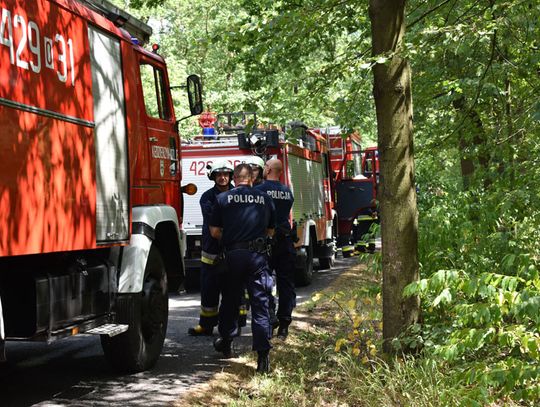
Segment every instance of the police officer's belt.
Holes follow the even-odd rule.
[[[264,253],[267,249],[266,239],[261,237],[251,241],[239,242],[233,243],[225,247],[226,251],[241,250],[247,250]]]

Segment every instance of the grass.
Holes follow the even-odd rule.
[[[344,273],[329,287],[320,293],[316,293],[312,300],[297,308],[287,341],[274,341],[274,347],[271,353],[271,374],[263,377],[254,373],[256,363],[254,353],[231,360],[230,367],[203,385],[195,387],[175,403],[175,407],[192,406],[254,406],[293,407],[310,406],[361,407],[412,406],[416,407],[447,406],[481,406],[475,400],[477,395],[474,387],[468,387],[456,379],[457,375],[445,370],[444,366],[430,359],[405,357],[386,360],[379,355],[381,332],[380,277],[369,264],[358,264]],[[511,401],[503,401],[492,406],[509,406],[514,405]]]

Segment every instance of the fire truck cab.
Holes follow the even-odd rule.
[[[379,167],[378,152],[376,147],[370,147],[362,150],[360,136],[356,133],[344,134],[339,127],[319,128],[320,133],[328,140],[329,145],[333,192],[338,219],[338,234],[337,243],[339,247],[346,247],[361,240],[370,229],[373,224],[378,222],[377,197],[379,178]]]
[[[151,28],[104,0],[0,0],[0,359],[4,359],[5,340],[49,341],[82,333],[100,334],[105,356],[118,370],[141,371],[154,366],[160,354],[167,329],[168,310],[167,281],[182,279],[185,237],[181,227],[183,217],[179,138],[165,62],[161,56],[142,47],[151,35]],[[199,114],[202,110],[199,77],[190,76],[187,83],[191,114]]]

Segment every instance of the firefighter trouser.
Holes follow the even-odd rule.
[[[238,334],[238,310],[245,286],[248,290],[252,316],[252,324],[253,350],[262,351],[270,349],[271,327],[269,317],[269,296],[271,295],[272,281],[266,255],[245,249],[227,251],[226,257],[228,270],[223,282],[223,295],[220,309],[219,332],[224,339],[231,339]]]
[[[201,306],[199,322],[200,326],[206,329],[211,329],[218,324],[218,310],[220,298],[222,279],[222,275],[224,271],[224,267],[220,264],[216,265],[212,265],[202,262],[201,266],[200,281]]]
[[[209,330],[218,325],[220,296],[222,291],[223,278],[226,270],[226,264],[224,260],[219,260],[221,262],[214,266],[203,261],[201,265],[200,283],[201,305],[199,321],[199,325],[205,329]],[[247,313],[249,308],[248,299],[244,289],[241,299],[238,313],[239,325],[242,327],[246,325]]]
[[[372,234],[370,233],[370,229],[373,223],[377,221],[370,215],[359,215],[355,220],[353,224],[353,242],[364,241],[369,241],[369,239],[373,238]]]
[[[275,272],[278,297],[278,306],[277,315],[278,319],[290,321],[293,309],[296,305],[295,278],[295,252],[294,245],[290,237],[278,235],[272,248],[272,253],[270,265]]]

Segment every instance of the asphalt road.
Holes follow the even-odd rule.
[[[155,368],[150,371],[131,375],[119,375],[111,370],[102,353],[99,337],[82,335],[58,341],[49,345],[40,343],[7,343],[8,362],[0,365],[0,407],[38,406],[164,406],[177,399],[192,386],[206,381],[229,364],[212,347],[213,337],[194,338],[187,335],[187,329],[198,322],[199,293],[171,294],[169,305],[170,310],[167,336],[162,354]],[[328,285],[334,278],[353,264],[355,259],[338,259],[333,270],[317,270],[311,286],[298,289],[298,304],[310,298],[312,293]],[[240,353],[251,351],[251,335],[248,329],[244,329],[242,337],[235,341],[235,350]]]

